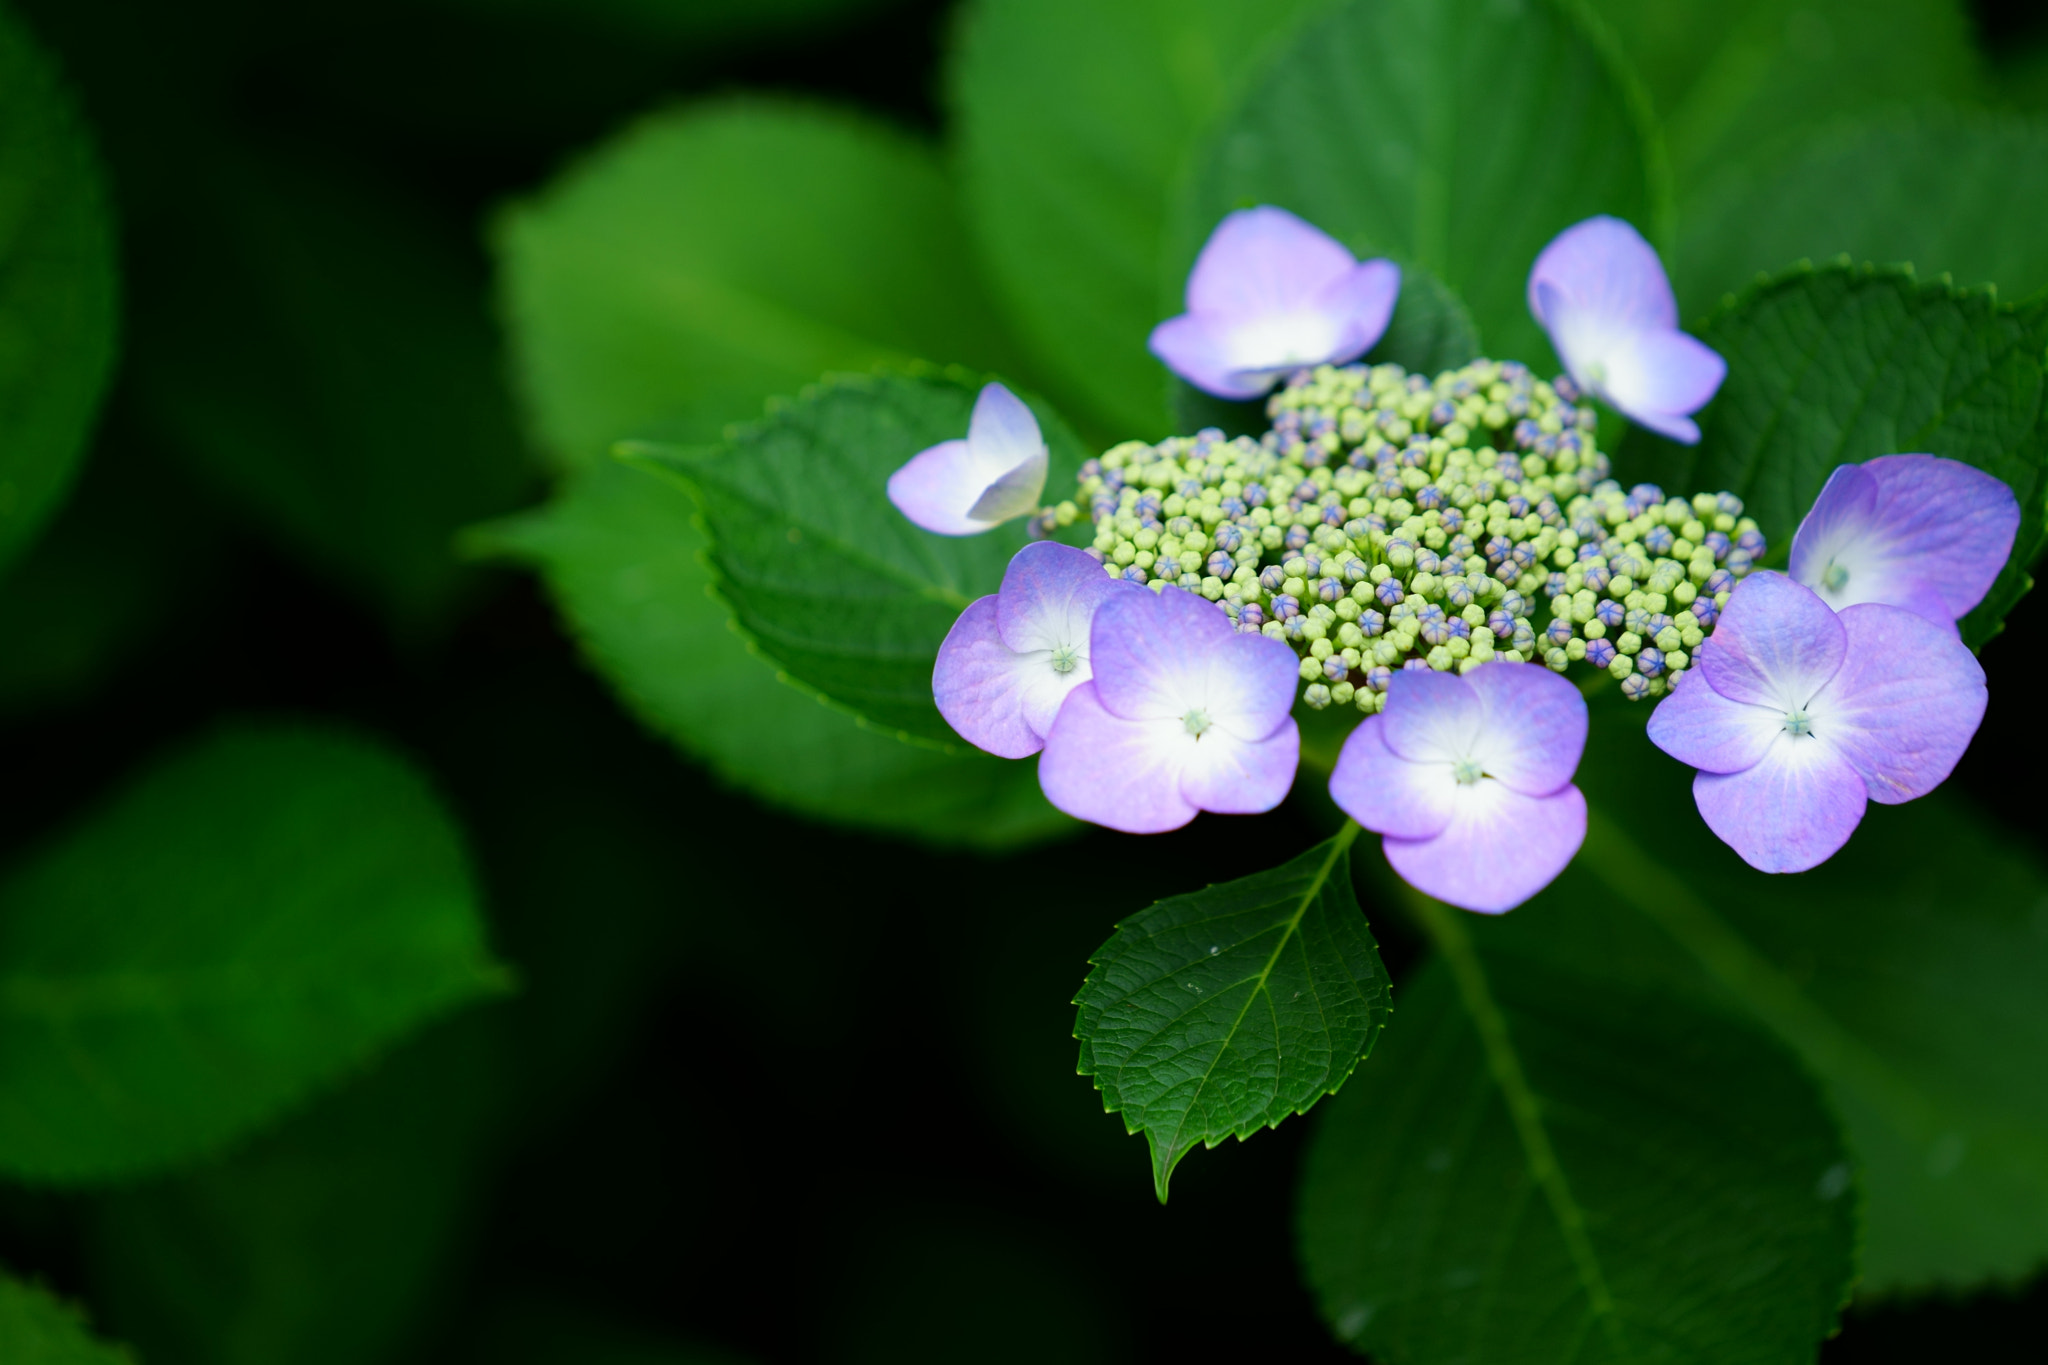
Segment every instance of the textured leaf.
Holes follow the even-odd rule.
[[[1026,537],[1022,519],[977,536],[942,536],[917,528],[890,503],[885,489],[889,475],[922,449],[965,436],[982,380],[962,373],[886,373],[832,379],[732,435],[711,453],[697,456],[653,446],[637,447],[647,459],[689,481],[703,507],[720,594],[731,604],[738,623],[790,676],[884,730],[952,747],[963,747],[932,702],[933,670],[939,646],[965,607],[1000,587],[1003,571]],[[1052,455],[1046,496],[1056,499],[1071,491],[1083,454],[1077,440],[1048,408],[1032,404]]]
[[[608,461],[568,477],[557,500],[544,512],[483,529],[477,541],[540,567],[587,655],[646,724],[709,764],[720,776],[781,807],[836,822],[908,835],[929,842],[1002,848],[1072,828],[1043,798],[1032,766],[977,753],[953,754],[905,744],[785,686],[730,628],[730,610],[710,595],[695,502],[682,486]]]
[[[21,1178],[72,1183],[165,1167],[217,1147],[272,1116],[427,1018],[505,986],[485,946],[472,883],[455,830],[419,776],[393,755],[361,740],[317,731],[267,727],[224,732],[157,763],[102,809],[0,884],[0,1170]]]
[[[1731,178],[1689,204],[1672,270],[1688,316],[1701,318],[1726,295],[1795,260],[1827,261],[1845,253],[1857,262],[1912,263],[1923,279],[1946,273],[1961,285],[1996,284],[2002,298],[2018,301],[2048,286],[2048,245],[2034,226],[2048,215],[2048,119],[1929,106],[1830,127],[1801,141],[1763,173]]]
[[[1504,927],[1558,944],[1557,958],[1599,948],[1572,901],[1552,893],[1495,922],[1428,905],[1442,953],[1413,976],[1390,1034],[1319,1120],[1305,1164],[1298,1200],[1301,1250],[1311,1288],[1338,1336],[1390,1365],[1482,1360],[1491,1365],[1559,1365],[1563,1362],[1810,1362],[1848,1293],[1857,1223],[1849,1157],[1820,1095],[1792,1055],[1766,1032],[1683,991],[1655,991],[1617,975],[1592,975],[1552,959],[1529,961],[1491,932]]]
[[[1160,311],[1172,187],[1198,137],[1296,18],[1319,0],[982,0],[967,9],[950,83],[958,113],[964,188],[976,238],[1033,360],[1085,427],[1102,429],[1113,440],[1167,435],[1166,373],[1145,347],[1151,328],[1178,309],[1183,270],[1171,281],[1171,307]]]
[[[1129,1132],[1144,1131],[1151,1152],[1157,1196],[1164,1203],[1173,1168],[1198,1142],[1213,1147],[1232,1134],[1241,1139],[1302,1112],[1339,1088],[1373,1046],[1391,1008],[1389,982],[1351,886],[1349,849],[1358,829],[1349,824],[1341,834],[1271,871],[1160,902],[1120,923],[1114,936],[1091,958],[1093,968],[1076,999],[1081,1074],[1093,1076],[1109,1111],[1122,1113]]]
[[[0,1271],[0,1357],[13,1365],[133,1365],[133,1358],[125,1349],[105,1344],[94,1337],[80,1313],[40,1288],[23,1283]]]
[[[2048,431],[2043,428],[2044,352],[2048,352],[2048,301],[2001,307],[1993,293],[1918,281],[1910,269],[1837,266],[1799,267],[1754,288],[1716,314],[1700,335],[1729,361],[1729,377],[1701,420],[1702,442],[1688,448],[1638,430],[1624,449],[1624,469],[1673,489],[1732,490],[1740,495],[1780,556],[1834,468],[1889,453],[1925,453],[1967,462],[2008,482],[2019,499],[2023,518],[2010,562],[1981,606],[1963,622],[1964,637],[1974,645],[1989,637],[2029,584],[2025,573],[2043,544],[2044,495],[2048,495]]]
[[[9,12],[0,9],[0,568],[16,557],[62,499],[86,443],[114,358],[117,310],[114,236],[98,165],[82,124],[51,63]]]
[[[1457,291],[1492,354],[1540,365],[1550,354],[1547,340],[1528,313],[1524,285],[1535,255],[1558,231],[1594,213],[1615,213],[1653,232],[1665,211],[1651,190],[1643,133],[1622,77],[1560,5],[1538,0],[1507,7],[1490,0],[1351,0],[1303,29],[1211,136],[1199,156],[1169,254],[1178,281],[1217,221],[1244,204],[1271,203],[1294,210],[1363,255],[1385,255],[1417,263]]]

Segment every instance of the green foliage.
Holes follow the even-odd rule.
[[[1651,5],[1626,0],[1590,0],[1641,75],[1664,128],[1682,197],[1716,178],[1743,181],[1767,148],[1842,114],[1923,97],[1966,97],[1975,93],[1979,61],[1972,44],[1971,18],[1959,0],[1809,0],[1794,7],[1767,0],[1666,0]],[[1768,261],[1768,269],[1784,264],[1785,257]]]
[[[473,886],[455,830],[420,777],[390,752],[346,735],[275,726],[226,731],[156,763],[114,799],[0,884],[0,1169],[20,1179],[72,1183],[147,1172],[198,1156],[255,1127],[427,1018],[505,986],[485,946]]]
[[[1043,800],[1033,767],[978,753],[950,754],[906,744],[856,723],[782,683],[729,627],[730,612],[710,595],[695,504],[683,487],[608,461],[568,477],[557,500],[544,512],[486,528],[475,536],[479,547],[539,565],[588,656],[644,722],[708,764],[719,776],[780,807],[858,827],[892,831],[935,843],[1001,847],[1027,842],[1071,826]]]
[[[1342,833],[1274,870],[1157,903],[1120,923],[1114,936],[1091,958],[1093,968],[1076,999],[1081,1074],[1092,1075],[1108,1110],[1122,1114],[1129,1132],[1144,1131],[1151,1152],[1157,1197],[1165,1203],[1172,1169],[1199,1142],[1213,1148],[1229,1135],[1244,1139],[1335,1092],[1371,1049],[1391,1010],[1389,981],[1352,889],[1349,850],[1358,828],[1348,823]]]
[[[1845,253],[1858,262],[1909,262],[1927,279],[1946,272],[1963,285],[1995,283],[2003,297],[2017,301],[2048,286],[2048,246],[2034,226],[2048,215],[2048,119],[1928,106],[1829,127],[1797,143],[1787,154],[1758,173],[1726,179],[1688,205],[1672,269],[1687,315],[1701,317],[1724,296],[1800,258],[1824,262]]]
[[[0,568],[15,559],[61,500],[85,445],[113,362],[117,310],[114,236],[100,172],[91,144],[50,60],[6,9],[0,9]]]
[[[1594,213],[1614,213],[1654,232],[1666,212],[1654,189],[1650,143],[1623,77],[1560,4],[1534,0],[1508,10],[1487,0],[1352,0],[1302,30],[1205,144],[1167,256],[1180,279],[1208,234],[1227,211],[1264,202],[1292,209],[1362,254],[1416,262],[1458,292],[1491,353],[1541,366],[1549,344],[1528,311],[1524,283],[1535,256],[1558,231]]]
[[[965,192],[978,242],[1035,364],[1086,428],[1115,439],[1154,439],[1169,433],[1166,374],[1145,348],[1152,327],[1179,309],[1184,271],[1167,280],[1160,272],[1169,237],[1168,209],[1174,185],[1196,141],[1297,16],[1316,8],[1322,0],[1134,0],[1109,5],[1083,0],[981,0],[967,9],[951,74]]]
[[[1492,922],[1427,902],[1418,909],[1442,953],[1404,985],[1397,1026],[1320,1118],[1305,1165],[1298,1201],[1301,1256],[1320,1307],[1340,1338],[1387,1362],[1784,1362],[1811,1361],[1852,1280],[1856,1217],[1849,1157],[1816,1088],[1787,1050],[1762,1030],[1693,996],[1570,964],[1600,956],[1600,921],[1555,892]],[[1533,961],[1500,928],[1557,949]]]
[[[958,371],[835,378],[771,409],[767,419],[733,431],[725,444],[706,454],[639,445],[639,458],[685,479],[703,507],[720,594],[732,606],[738,624],[789,676],[883,730],[952,747],[962,747],[932,701],[932,679],[937,650],[959,615],[972,601],[999,589],[1005,567],[1027,538],[1021,519],[975,537],[942,536],[918,528],[892,506],[885,491],[889,476],[918,451],[964,435],[983,380]],[[1046,495],[1054,500],[1071,492],[1083,454],[1077,439],[1042,402],[1032,404],[1052,455]]]
[[[571,21],[579,25],[616,31],[620,36],[675,44],[736,43],[790,35],[805,27],[841,21],[864,11],[885,8],[892,0],[436,0],[439,5],[483,21],[542,19]]]
[[[1963,623],[1964,638],[1975,645],[1990,636],[2030,583],[2025,572],[2044,543],[2044,491],[2048,491],[2048,434],[2043,425],[2044,352],[2048,352],[2048,300],[2017,307],[1999,305],[1993,293],[1918,281],[1911,269],[1838,266],[1796,268],[1754,288],[1713,316],[1700,335],[1729,361],[1729,377],[1702,418],[1702,442],[1690,448],[1638,431],[1624,451],[1625,468],[1671,488],[1732,490],[1741,496],[1779,556],[1835,467],[1891,453],[1925,453],[1967,462],[2008,482],[2019,499],[2023,517],[2010,562],[1984,601]]]
[[[133,1357],[124,1349],[105,1344],[94,1337],[81,1314],[41,1288],[20,1282],[0,1271],[0,1357],[13,1365],[133,1365]]]

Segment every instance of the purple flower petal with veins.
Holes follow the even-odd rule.
[[[1712,638],[1698,651],[1697,678],[1662,701],[1649,722],[1649,738],[1672,756],[1700,770],[1693,781],[1696,804],[1709,827],[1752,866],[1767,872],[1797,872],[1819,865],[1842,847],[1859,823],[1869,800],[1895,805],[1925,794],[1947,778],[1981,722],[1987,699],[1983,671],[1946,621],[1938,623],[1898,607],[1868,602],[1834,612],[1813,591],[1783,575],[1763,571],[1744,580],[1731,597]]]
[[[1038,768],[1041,785],[1052,804],[1071,815],[1129,833],[1156,833],[1184,826],[1198,811],[1256,814],[1276,807],[1290,789],[1298,760],[1299,733],[1290,711],[1299,677],[1297,656],[1286,645],[1261,635],[1237,633],[1215,605],[1177,588],[1114,595],[1095,614],[1091,635],[1093,680],[1072,690],[1053,724]]]
[[[1264,206],[1230,213],[1212,233],[1188,278],[1185,313],[1160,324],[1151,334],[1149,348],[1177,374],[1200,389],[1224,398],[1247,399],[1263,395],[1277,379],[1301,367],[1352,361],[1369,349],[1387,329],[1400,288],[1400,268],[1382,258],[1359,262],[1341,243],[1286,210]]]
[[[1036,512],[1048,471],[1048,451],[1035,417],[1024,403],[1000,383],[988,383],[982,390],[973,409],[967,438],[946,441],[925,449],[892,474],[887,485],[888,497],[907,518],[927,531],[954,536],[977,534],[1013,518]]]
[[[1107,577],[1100,563],[1082,551],[1050,540],[1027,545],[1010,561],[999,593],[976,600],[961,614],[939,650],[932,683],[938,710],[958,734],[981,749],[1010,759],[1039,752],[1068,693],[1091,679],[1089,636],[1095,611],[1114,595],[1142,592],[1138,585]]]
[[[1501,661],[1482,665],[1463,675],[1415,670],[1396,673],[1388,683],[1385,710],[1364,720],[1343,747],[1329,786],[1333,800],[1363,827],[1384,834],[1383,850],[1397,873],[1422,892],[1463,909],[1500,914],[1531,898],[1559,874],[1582,845],[1587,824],[1584,797],[1571,782],[1587,739],[1587,710],[1578,689],[1544,667]]]
[[[1727,371],[1722,356],[1679,329],[1675,298],[1655,250],[1625,221],[1600,215],[1567,228],[1538,255],[1528,282],[1528,306],[1546,331],[1573,381],[1645,427],[1685,443],[1697,443],[1701,433],[1689,416],[1713,398]]]
[[[2009,557],[2020,519],[2018,501],[2004,481],[1966,464],[1925,454],[1890,455],[1836,469],[1794,536],[1788,573],[1837,610],[1874,602],[1903,608],[1950,628],[1984,598]]]

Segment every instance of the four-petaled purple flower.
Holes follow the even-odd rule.
[[[1665,699],[1649,720],[1649,738],[1673,757],[1700,770],[1693,781],[1696,804],[1707,825],[1751,865],[1765,872],[1797,872],[1816,866],[1841,848],[1861,820],[1868,800],[1895,805],[1927,793],[1947,777],[1981,722],[1987,699],[1983,670],[1950,625],[1891,606],[1865,602],[1836,612],[1806,587],[1778,573],[1759,572],[1736,587],[1711,639],[1700,647],[1694,669],[1700,676]]]
[[[1090,628],[1097,610],[1114,595],[1142,593],[1139,585],[1106,576],[1100,563],[1082,551],[1047,540],[1027,545],[1010,561],[999,593],[976,600],[958,618],[938,652],[933,681],[934,698],[940,712],[957,733],[977,747],[1006,758],[1023,758],[1041,750],[1068,693],[1090,679]]]
[[[944,441],[920,452],[890,476],[886,489],[891,502],[916,525],[938,534],[958,536],[977,534],[1016,517],[1036,512],[1048,472],[1048,451],[1036,419],[1027,406],[1003,385],[991,382],[982,389],[972,412],[967,438]]]
[[[1527,282],[1529,307],[1547,332],[1572,380],[1642,425],[1681,442],[1697,443],[1701,433],[1689,416],[1712,398],[1727,373],[1721,355],[1679,330],[1675,297],[1655,251],[1629,223],[1599,215],[1568,228],[1544,248]]]
[[[1187,279],[1186,312],[1155,327],[1148,347],[1178,375],[1200,389],[1227,399],[1261,397],[1277,379],[1298,368],[1353,360],[1372,347],[1388,326],[1400,286],[1400,268],[1382,258],[1359,262],[1341,243],[1286,210],[1265,206],[1232,212],[1213,231]]]
[[[1542,666],[1501,661],[1484,664],[1463,675],[1422,670],[1397,672],[1387,684],[1385,711],[1365,719],[1346,741],[1330,782],[1331,797],[1361,826],[1384,835],[1383,851],[1396,872],[1418,890],[1460,908],[1486,913],[1502,913],[1529,899],[1560,874],[1584,841],[1586,801],[1571,781],[1587,741],[1587,706],[1575,686]]]
[[[1042,788],[1053,805],[1073,816],[1130,833],[1164,832],[1186,824],[1200,811],[1252,814],[1273,809],[1288,794],[1298,762],[1299,732],[1289,713],[1299,678],[1297,655],[1279,641],[1235,631],[1223,613],[1196,595],[1172,587],[1114,596],[1100,604],[1091,631],[1092,680],[1071,691],[1051,728],[1038,770]]]
[[[1863,603],[1880,603],[1905,609],[1950,628],[1982,600],[2009,557],[2020,519],[2018,502],[2006,483],[1970,465],[1926,455],[1904,453],[1837,467],[1793,538],[1788,573],[1838,611]]]

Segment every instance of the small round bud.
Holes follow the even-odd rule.
[[[1329,688],[1318,680],[1303,690],[1302,701],[1311,708],[1317,710],[1325,709],[1333,698]]]

